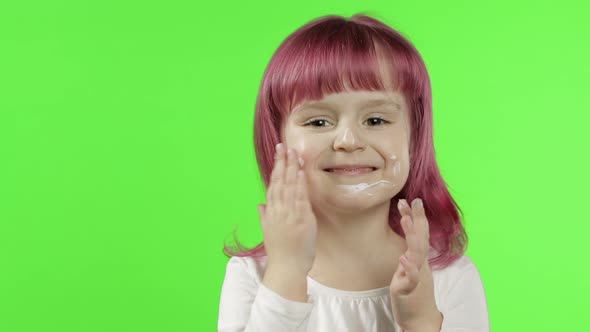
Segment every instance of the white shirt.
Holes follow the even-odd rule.
[[[261,283],[266,265],[266,256],[259,258],[234,256],[228,261],[219,303],[218,332],[225,332],[358,332],[370,331],[375,332],[402,332],[401,328],[395,323],[391,309],[389,287],[360,291],[347,291],[328,287],[307,276],[308,288],[308,303],[287,300]],[[433,275],[436,306],[443,315],[441,332],[489,332],[489,324],[486,300],[478,270],[467,256],[462,256],[444,269],[432,271]]]

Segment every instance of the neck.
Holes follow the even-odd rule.
[[[316,244],[316,260],[336,262],[365,262],[383,257],[389,257],[405,250],[405,242],[402,237],[395,233],[388,224],[390,200],[381,205],[371,207],[370,209],[345,213],[338,209],[313,209],[316,215],[318,228]]]

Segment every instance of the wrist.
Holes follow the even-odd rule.
[[[262,282],[266,287],[272,290],[280,295],[284,298],[292,301],[303,302],[308,302],[307,289],[307,279],[306,274],[296,273],[288,269],[281,269],[274,266],[270,268],[267,268],[263,277]]]

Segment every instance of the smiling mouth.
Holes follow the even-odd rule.
[[[375,171],[377,169],[374,167],[365,167],[361,168],[345,169],[341,168],[335,169],[330,168],[323,170],[326,172],[335,175],[357,176],[367,174],[369,174]]]

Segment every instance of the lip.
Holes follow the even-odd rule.
[[[345,169],[364,168],[372,168],[376,169],[377,167],[370,165],[364,164],[350,165],[346,165],[343,164],[339,165],[335,165],[324,168],[324,170],[331,169]]]
[[[337,166],[325,168],[324,171],[333,175],[340,176],[360,176],[364,175],[369,174],[377,170],[377,168],[369,165],[337,165]],[[348,169],[349,171],[344,170]]]

